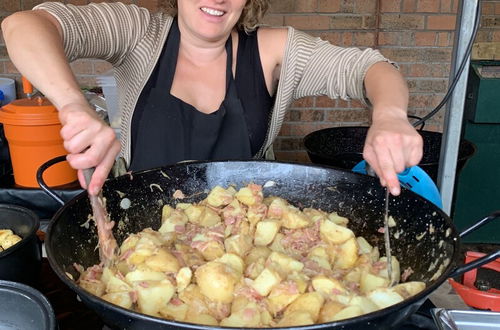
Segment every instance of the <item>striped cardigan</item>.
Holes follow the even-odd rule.
[[[110,62],[113,66],[119,94],[121,141],[121,154],[129,164],[131,153],[131,121],[139,96],[158,60],[173,20],[172,17],[160,12],[151,14],[147,9],[121,3],[101,3],[82,6],[66,5],[55,2],[47,2],[33,8],[44,9],[56,17],[62,27],[65,53],[70,62],[79,58],[98,58]],[[302,97],[325,95],[331,98],[358,99],[368,106],[368,102],[364,95],[364,76],[371,65],[380,61],[388,61],[377,50],[339,47],[288,26],[288,36],[275,99],[265,141],[261,149],[255,156],[259,158],[272,153],[272,144],[280,130],[286,111],[293,101]]]

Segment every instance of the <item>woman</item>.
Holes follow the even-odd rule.
[[[267,9],[270,0],[170,0],[174,16],[164,13],[149,13],[146,9],[119,3],[93,4],[79,7],[57,3],[46,3],[35,7],[33,11],[15,13],[2,22],[2,29],[10,57],[20,72],[51,100],[58,110],[63,127],[61,133],[71,166],[77,169],[97,167],[88,189],[90,194],[96,194],[104,182],[120,149],[120,144],[109,127],[96,116],[82,95],[68,63],[78,58],[102,58],[113,64],[120,94],[121,122],[121,153],[132,170],[150,168],[189,159],[228,159],[262,157],[268,152],[281,126],[285,112],[294,99],[315,95],[359,99],[372,107],[372,124],[365,143],[364,156],[379,176],[382,184],[388,186],[393,194],[399,194],[399,184],[396,173],[418,163],[422,155],[422,139],[409,123],[406,116],[408,93],[406,85],[398,71],[376,50],[337,47],[292,28],[255,28]],[[79,170],[80,183],[85,187],[83,176]]]

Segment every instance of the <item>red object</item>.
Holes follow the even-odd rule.
[[[466,272],[463,276],[463,284],[451,279],[448,280],[451,285],[462,298],[466,304],[472,307],[485,310],[489,310],[497,312],[500,312],[500,289],[492,288],[487,291],[479,291],[474,285],[477,275],[477,268]],[[482,253],[468,251],[466,254],[465,262],[468,263],[486,255]],[[500,273],[500,258],[480,267],[493,270]]]

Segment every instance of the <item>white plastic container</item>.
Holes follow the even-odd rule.
[[[118,92],[115,79],[112,70],[106,72],[102,75],[96,78],[98,84],[102,88],[106,104],[108,117],[109,119],[110,125],[115,131],[119,136],[120,118],[121,118],[118,100]]]
[[[16,99],[16,91],[15,82],[13,79],[0,77],[0,90],[3,92],[4,96],[4,100],[2,101],[2,105],[5,105],[10,103]]]

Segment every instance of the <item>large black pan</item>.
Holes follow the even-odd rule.
[[[325,167],[262,161],[232,161],[228,162],[202,162],[183,164],[135,173],[108,180],[103,190],[111,218],[120,222],[114,233],[119,243],[129,234],[137,232],[147,227],[159,229],[162,205],[176,203],[172,195],[179,188],[188,198],[182,202],[200,201],[212,187],[234,185],[241,186],[251,182],[263,185],[272,181],[264,189],[265,195],[278,195],[301,207],[312,207],[336,212],[351,219],[349,224],[356,234],[383,248],[382,234],[376,232],[382,225],[383,190],[375,178]],[[459,257],[459,236],[450,219],[438,208],[410,191],[404,190],[399,197],[391,199],[390,214],[396,219],[397,225],[392,230],[401,232],[399,239],[393,239],[393,253],[400,260],[402,270],[410,266],[414,271],[411,280],[427,282],[427,288],[417,295],[400,303],[372,313],[342,321],[311,326],[295,327],[295,329],[322,329],[334,327],[344,329],[391,329],[417,310],[429,294],[449,277],[465,271],[465,268],[455,269],[451,262]],[[84,225],[91,211],[87,196],[83,193],[65,204],[54,216],[48,228],[46,246],[49,261],[56,274],[91,308],[96,311],[109,326],[131,329],[206,329],[211,327],[165,320],[130,311],[113,305],[82,290],[66,274],[78,275],[72,265],[78,263],[86,267],[98,263],[97,236],[93,225],[88,229]],[[500,251],[490,256],[490,260],[499,255]]]

